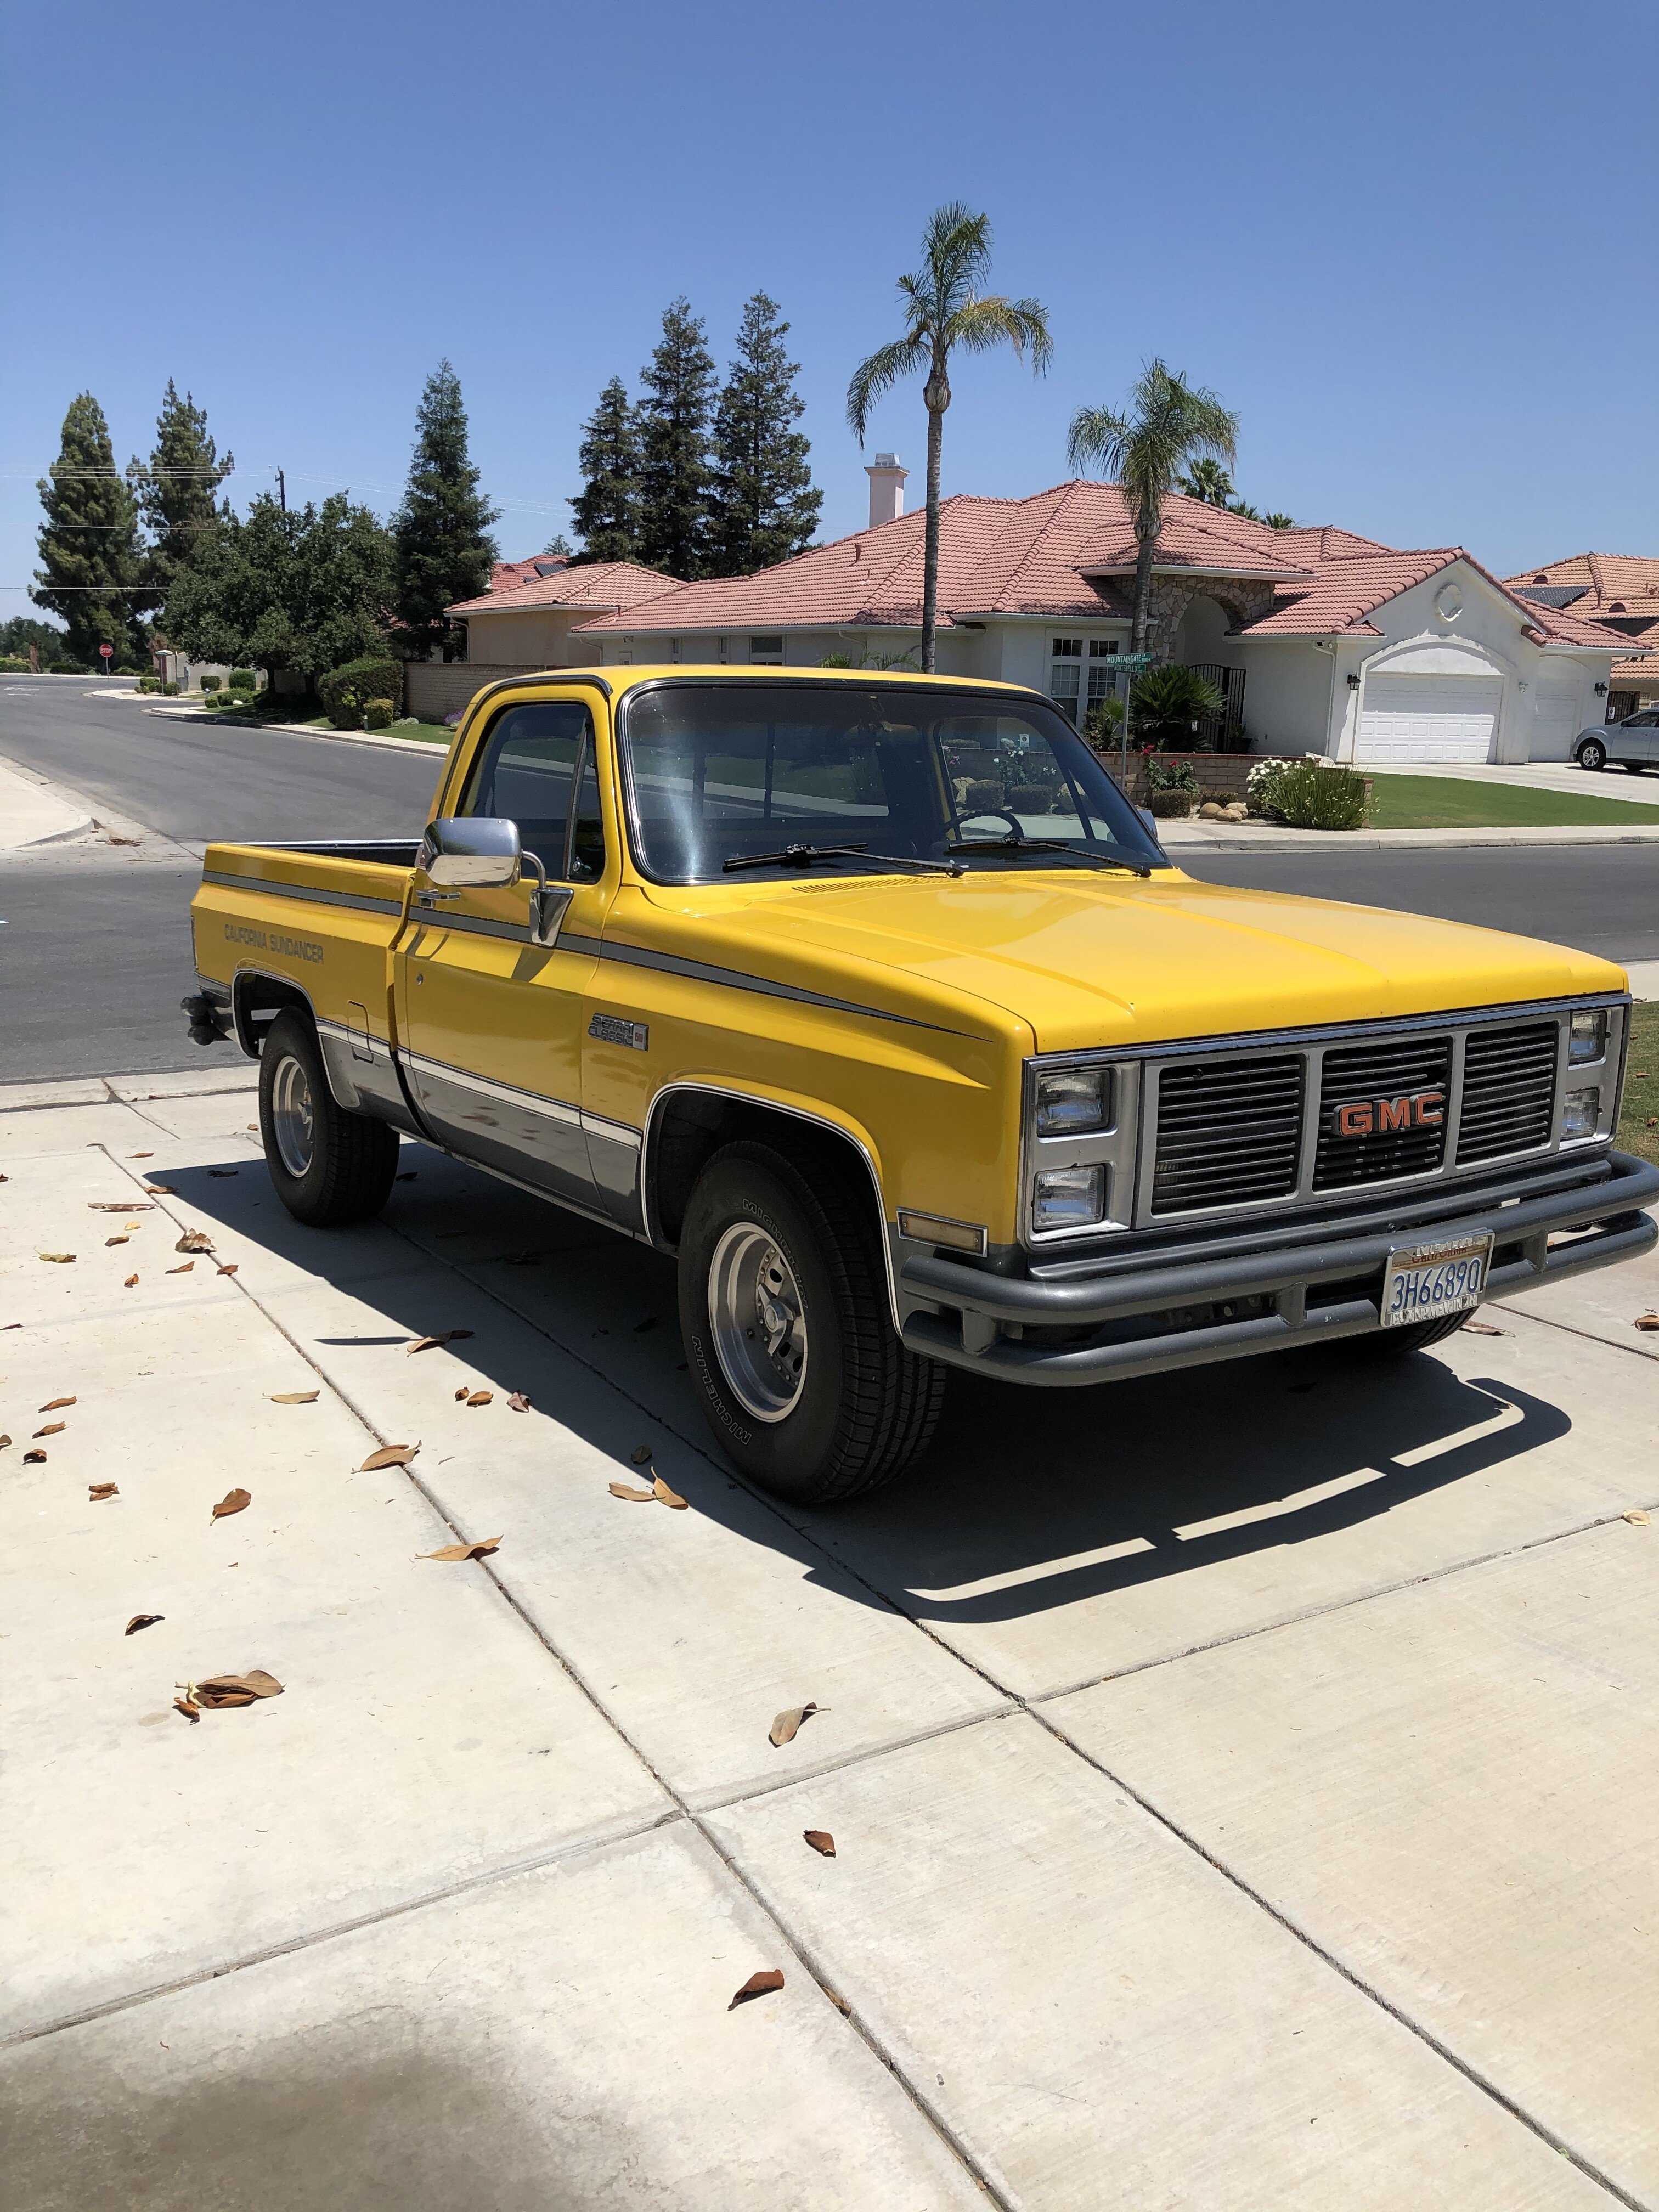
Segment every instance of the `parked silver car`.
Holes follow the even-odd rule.
[[[1588,770],[1600,770],[1610,763],[1624,767],[1630,773],[1638,773],[1646,767],[1659,767],[1659,709],[1649,707],[1615,722],[1583,729],[1575,739],[1571,755],[1579,766]]]

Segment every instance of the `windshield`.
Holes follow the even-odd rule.
[[[623,725],[625,765],[635,859],[644,875],[679,884],[720,877],[736,865],[759,875],[882,870],[884,860],[974,868],[1088,867],[1109,859],[1140,869],[1169,865],[1102,763],[1059,714],[1036,702],[1012,707],[988,696],[842,684],[696,683],[668,683],[629,696]]]

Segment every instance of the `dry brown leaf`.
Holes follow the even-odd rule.
[[[1465,1322],[1463,1333],[1470,1334],[1499,1337],[1506,1336],[1509,1333],[1492,1325],[1477,1321]]]
[[[446,1562],[454,1562],[480,1559],[491,1554],[498,1549],[502,1539],[499,1536],[468,1543],[459,1543],[442,1547],[428,1554],[416,1555],[420,1558]]]
[[[246,1488],[234,1487],[213,1506],[211,1517],[215,1520],[230,1516],[246,1510],[251,1504],[251,1494]]]
[[[193,1724],[199,1723],[200,1707],[192,1700],[180,1697],[173,1700],[174,1709]]]
[[[1645,1333],[1659,1332],[1659,1311],[1647,1311],[1637,1317],[1634,1325],[1638,1330]]]
[[[120,1233],[106,1237],[105,1243],[106,1249],[125,1244],[131,1240],[125,1233]]]
[[[813,1703],[808,1703],[802,1707],[786,1711],[776,1715],[769,1732],[769,1741],[775,1747],[781,1747],[793,1740],[805,1720],[821,1710]]]
[[[822,1985],[824,1995],[838,2011],[845,2016],[850,2016],[851,2008],[848,2002],[834,1990],[827,1985]]]
[[[475,1333],[469,1328],[454,1328],[421,1338],[407,1346],[407,1356],[431,1348],[439,1348],[453,1341],[471,1339]]]
[[[655,1489],[645,1489],[624,1483],[611,1480],[608,1486],[611,1495],[631,1502],[655,1502]]]
[[[455,1389],[453,1395],[455,1401],[459,1402],[466,1399],[469,1394],[468,1385],[463,1384]]]
[[[76,1255],[71,1253],[42,1252],[38,1255],[42,1261],[56,1264],[67,1264],[75,1262]]]
[[[22,1463],[27,1464],[36,1463],[46,1463],[48,1455],[43,1450],[35,1449],[26,1451],[22,1456]]]
[[[234,1276],[238,1271],[238,1263],[220,1264],[217,1268],[217,1273],[222,1276]]]
[[[243,1674],[228,1674],[185,1685],[185,1698],[205,1710],[235,1709],[269,1697],[283,1694],[283,1685],[264,1670],[254,1668]]]
[[[631,1455],[632,1462],[638,1467],[649,1464],[653,1457],[652,1448],[645,1443],[635,1449]]]
[[[212,1249],[211,1239],[204,1231],[190,1231],[184,1233],[175,1244],[175,1250],[180,1253],[210,1253]]]
[[[1632,1509],[1624,1514],[1623,1519],[1632,1525],[1640,1526],[1650,1525],[1650,1515],[1643,1509]]]
[[[125,1214],[156,1210],[154,1206],[141,1200],[129,1200],[118,1201],[88,1201],[88,1209]]]
[[[356,1472],[369,1472],[396,1465],[408,1465],[422,1447],[418,1442],[412,1445],[398,1444],[381,1448],[370,1454]]]
[[[32,1434],[35,1439],[64,1431],[67,1424],[61,1420],[43,1425]]]
[[[803,1832],[805,1841],[816,1851],[825,1857],[835,1857],[836,1854],[833,1836],[827,1832],[808,1829]]]
[[[153,1180],[146,1182],[144,1188],[146,1196],[167,1195],[175,1194],[173,1187]]]
[[[240,1170],[218,1169],[207,1170],[210,1179],[226,1179],[237,1176]]]
[[[130,1233],[137,1232],[142,1228],[142,1224],[137,1221],[130,1219],[124,1223],[124,1228]]]
[[[758,1996],[781,1990],[785,1986],[785,1977],[780,1970],[772,1969],[757,1972],[734,1994],[728,2006],[728,2012]]]
[[[527,1395],[515,1390],[509,1397],[509,1407],[511,1410],[519,1413],[526,1413],[531,1410],[531,1400]]]
[[[166,1617],[152,1613],[137,1613],[131,1618],[123,1633],[128,1637],[149,1626],[161,1622]]]
[[[471,1393],[466,1399],[467,1405],[471,1407],[483,1407],[493,1402],[493,1393],[487,1390],[479,1390]]]
[[[653,1493],[659,1502],[673,1510],[687,1510],[688,1501],[675,1491],[659,1475],[653,1475]]]
[[[118,1486],[112,1482],[88,1485],[89,1499],[93,1502],[103,1502],[119,1494]]]
[[[76,1395],[58,1396],[43,1404],[38,1410],[40,1413],[47,1413],[71,1407],[79,1402]]]
[[[124,1287],[132,1287],[137,1286],[139,1281],[139,1276],[136,1273],[124,1279]]]
[[[9,1434],[0,1433],[0,1449],[9,1448],[13,1441]]]
[[[143,1151],[126,1156],[130,1159],[142,1159],[153,1157],[153,1151]]]
[[[316,1401],[319,1395],[319,1389],[313,1390],[270,1394],[270,1402],[286,1405],[308,1404]]]
[[[169,1275],[180,1275],[193,1271],[194,1261],[191,1261],[164,1271]]]

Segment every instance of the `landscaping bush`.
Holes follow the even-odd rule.
[[[1149,790],[1153,793],[1179,792],[1196,797],[1200,790],[1199,779],[1191,761],[1183,760],[1165,763],[1149,754],[1146,760],[1146,771]]]
[[[1191,814],[1195,793],[1191,789],[1183,787],[1166,787],[1162,789],[1154,788],[1150,793],[1149,810],[1156,818],[1183,818]]]
[[[1363,825],[1365,815],[1365,780],[1343,766],[1311,762],[1288,766],[1274,781],[1272,787],[1272,810],[1291,827],[1326,830],[1355,830]]]
[[[337,729],[362,727],[365,708],[371,700],[390,702],[394,714],[401,696],[401,665],[384,656],[364,656],[329,672],[319,680],[318,689],[324,709]]]
[[[178,680],[168,680],[161,687],[164,696],[179,696],[181,687]]]
[[[27,672],[30,666],[26,658],[0,654],[0,673],[12,674]]]
[[[47,672],[53,674],[83,675],[88,672],[79,663],[65,658],[50,662]]]
[[[138,677],[137,686],[137,690],[142,693],[154,693],[160,689],[160,679],[153,674],[144,674]]]
[[[257,687],[254,672],[248,669],[233,669],[228,681],[229,689],[237,691],[253,692]]]
[[[394,718],[393,702],[386,699],[377,698],[367,701],[363,712],[363,726],[368,731],[385,730],[390,726]]]
[[[200,688],[204,695],[216,692],[222,689],[222,678],[216,675],[205,674],[200,678]]]

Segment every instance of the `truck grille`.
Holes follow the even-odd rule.
[[[1151,1211],[1155,1215],[1285,1197],[1297,1187],[1305,1063],[1302,1054],[1247,1057],[1228,1056],[1212,1061],[1166,1065],[1159,1076],[1157,1146]]]
[[[1545,1022],[1519,1027],[1473,1032],[1468,1039],[1456,1157],[1459,1164],[1535,1149],[1547,1143],[1552,1133],[1559,1034],[1558,1024]]]
[[[1441,1167],[1444,1155],[1451,1065],[1451,1040],[1442,1038],[1396,1039],[1325,1053],[1322,1072],[1319,1129],[1312,1188],[1322,1192],[1429,1173]],[[1334,1125],[1338,1109],[1354,1101],[1371,1104],[1378,1124],[1386,1118],[1380,1108],[1437,1090],[1439,1119],[1394,1128],[1374,1127],[1370,1133],[1345,1138]]]

